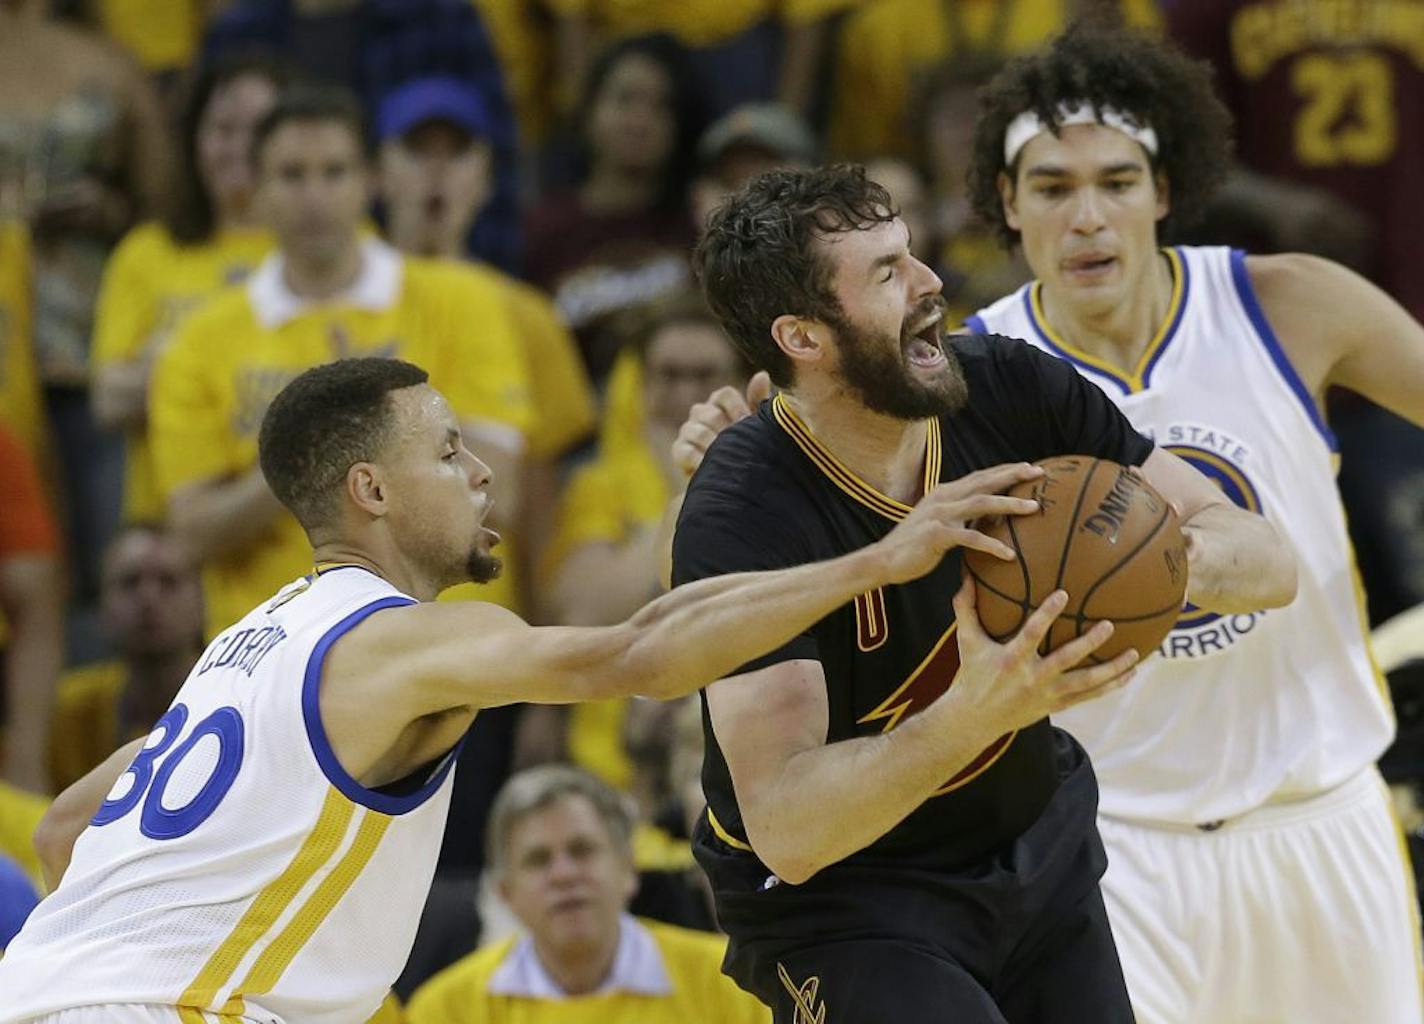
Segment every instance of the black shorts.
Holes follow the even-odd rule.
[[[1098,883],[1107,861],[1095,826],[1096,782],[1086,759],[1073,744],[1060,788],[1041,817],[1007,849],[986,861],[949,872],[841,862],[797,886],[762,882],[754,885],[746,869],[756,859],[722,845],[708,829],[699,828],[694,848],[715,883],[720,920],[730,939],[725,971],[774,1010],[776,1024],[1080,1024],[1131,1024],[1133,1017]]]

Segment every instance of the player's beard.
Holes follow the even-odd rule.
[[[466,566],[466,574],[468,579],[473,582],[479,584],[489,583],[499,577],[502,571],[502,560],[487,551],[472,550],[468,556]]]
[[[899,419],[917,420],[955,413],[964,407],[968,398],[968,390],[961,365],[942,330],[938,333],[939,344],[946,360],[945,366],[929,381],[918,377],[908,359],[907,347],[914,337],[910,332],[911,325],[922,322],[936,310],[943,308],[943,301],[936,298],[921,303],[905,321],[899,339],[873,334],[844,318],[832,324],[837,332],[840,361],[839,375],[849,390],[870,410]]]

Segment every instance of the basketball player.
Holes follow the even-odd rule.
[[[448,802],[455,752],[477,709],[521,700],[559,702],[642,693],[660,697],[680,695],[798,633],[853,595],[929,572],[956,543],[1009,555],[1008,549],[963,525],[978,514],[1027,512],[1034,504],[993,493],[1036,471],[1012,464],[936,490],[884,541],[847,557],[786,572],[732,576],[660,598],[618,627],[535,629],[491,603],[432,603],[448,585],[494,575],[488,470],[463,444],[456,416],[419,368],[400,361],[369,358],[338,362],[307,371],[278,393],[258,437],[262,472],[276,495],[302,523],[314,547],[317,571],[280,591],[214,639],[135,758],[109,768],[108,795],[77,842],[61,884],[31,918],[0,964],[0,1020],[59,1024],[234,1020],[347,1024],[368,1018],[405,963],[432,874]]]
[[[1330,385],[1349,387],[1418,424],[1424,424],[1424,330],[1378,288],[1335,264],[1302,255],[1256,257],[1223,248],[1159,248],[1159,236],[1195,211],[1224,170],[1228,117],[1211,92],[1207,70],[1157,42],[1129,34],[1078,27],[1041,53],[1010,65],[986,90],[976,134],[972,188],[978,211],[1024,252],[1038,280],[971,317],[969,329],[1014,335],[1060,358],[1109,395],[1139,429],[1214,479],[1236,504],[1263,513],[1300,555],[1299,597],[1282,610],[1189,608],[1133,688],[1056,717],[1090,752],[1101,786],[1100,827],[1110,858],[1103,889],[1135,1010],[1143,1024],[1274,1020],[1419,1024],[1421,1011],[1416,903],[1402,845],[1374,762],[1392,739],[1394,723],[1385,685],[1372,664],[1343,516],[1334,490],[1335,450],[1320,399]]]
[[[1068,670],[1112,630],[1106,622],[1046,657],[1035,652],[1065,598],[1050,596],[1017,638],[1001,646],[986,638],[956,556],[913,584],[866,589],[771,654],[752,660],[705,690],[707,812],[695,832],[694,849],[714,888],[720,922],[730,936],[727,972],[774,1008],[777,1024],[911,1024],[1020,1021],[1129,1022],[1130,1010],[1097,883],[1105,863],[1094,823],[1096,785],[1082,749],[1048,724],[1047,714],[1119,687],[1137,655],[1133,651],[1096,668]],[[1081,452],[1136,466],[1182,511],[1190,536],[1191,600],[1224,611],[1281,605],[1294,594],[1294,560],[1263,518],[1235,509],[1201,475],[1139,434],[1100,392],[1061,362],[1006,338],[974,337],[946,343],[940,280],[910,253],[908,234],[885,191],[856,167],[767,173],[725,203],[712,218],[696,256],[709,301],[733,339],[783,392],[716,438],[686,493],[673,544],[674,582],[816,561],[879,542],[928,488],[1005,461]]]

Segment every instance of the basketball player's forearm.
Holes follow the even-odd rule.
[[[68,865],[74,844],[116,783],[146,741],[145,737],[130,742],[65,790],[54,800],[37,827],[32,841],[39,856],[46,884],[51,891],[57,887]]]
[[[680,696],[728,674],[755,657],[780,646],[859,594],[883,583],[885,567],[880,553],[873,546],[833,560],[788,569],[714,577],[680,586],[647,605],[627,621],[635,636],[627,659],[634,678],[646,680],[638,692],[663,699]]]
[[[170,519],[177,533],[200,563],[248,548],[266,534],[282,508],[256,467],[240,478],[198,486],[176,495],[170,503]]]
[[[742,800],[742,810],[750,844],[764,863],[786,882],[800,883],[822,869],[869,846],[899,824],[1006,731],[952,689],[919,714],[909,718],[889,733],[826,744],[800,752],[789,759],[776,781],[755,800]]]
[[[1224,505],[1213,505],[1201,510],[1182,525],[1189,539],[1189,567],[1188,600],[1196,606],[1219,613],[1245,613],[1287,605],[1294,599],[1297,582],[1296,560],[1291,548],[1269,522],[1259,515]]]

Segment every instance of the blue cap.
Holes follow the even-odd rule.
[[[376,122],[378,141],[404,135],[422,123],[431,120],[446,120],[458,125],[476,137],[488,137],[492,130],[491,118],[484,97],[476,86],[467,80],[450,76],[436,76],[411,80],[388,93],[380,100]]]

